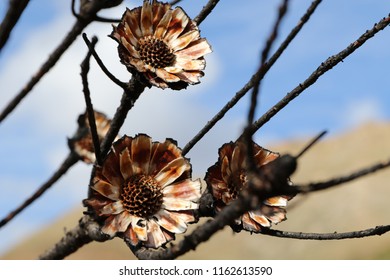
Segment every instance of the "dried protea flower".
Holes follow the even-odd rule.
[[[213,196],[215,201],[215,210],[218,212],[232,201],[236,199],[241,191],[247,187],[247,181],[245,153],[244,144],[240,141],[234,143],[232,142],[224,144],[219,150],[219,158],[217,162],[208,169],[205,178],[210,192]],[[291,198],[286,196],[277,196],[265,200],[255,209],[243,214],[240,218],[236,220],[233,229],[238,231],[242,228],[251,232],[260,232],[262,227],[270,227],[272,223],[276,224],[286,219],[286,211],[283,207],[287,206],[287,201]],[[278,157],[278,154],[265,149],[253,142],[254,159],[257,167],[260,168]]]
[[[90,198],[84,201],[86,206],[90,207],[96,215],[103,219],[102,231],[112,237],[116,235],[121,236],[133,246],[140,245],[153,248],[157,248],[173,239],[175,234],[186,232],[188,222],[195,222],[194,209],[198,209],[198,201],[200,197],[201,185],[200,180],[191,181],[191,166],[188,160],[181,155],[181,151],[176,145],[174,141],[167,139],[164,143],[152,142],[150,137],[141,134],[133,138],[125,136],[114,143],[112,148],[101,167],[97,167],[91,186],[92,191]]]
[[[205,61],[203,56],[211,52],[211,48],[206,39],[200,37],[200,32],[195,22],[189,18],[182,8],[179,7],[171,8],[170,4],[153,1],[145,0],[142,7],[138,7],[131,10],[127,9],[123,15],[121,21],[117,27],[116,26],[110,36],[119,43],[118,50],[121,61],[132,74],[139,73],[143,80],[155,86],[162,88],[183,89],[189,84],[196,84],[200,82],[198,79],[204,75]]]
[[[94,163],[96,159],[92,138],[89,125],[88,117],[87,113],[79,115],[78,122],[78,127],[77,131],[73,137],[68,141],[69,146],[84,162],[89,163]],[[95,111],[94,115],[96,124],[97,132],[100,141],[102,141],[109,129],[111,124],[111,120],[107,118],[105,114]]]

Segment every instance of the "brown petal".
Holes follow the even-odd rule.
[[[195,84],[199,83],[199,78],[203,76],[204,74],[203,72],[199,71],[183,71],[183,72],[176,74],[180,79],[190,84]]]
[[[143,6],[141,12],[141,21],[140,25],[143,36],[144,37],[151,35],[152,35],[153,30],[152,15],[152,6],[149,1],[144,1]]]
[[[183,221],[177,216],[176,216],[174,212],[170,212],[165,210],[161,210],[153,217],[157,218],[156,222],[162,227],[168,231],[170,232],[177,233],[181,233],[185,232],[187,228],[187,224]]]
[[[272,197],[265,200],[264,203],[265,204],[271,206],[276,206],[283,207],[287,206],[287,201],[288,201],[286,197],[278,196],[274,197]]]
[[[185,48],[174,53],[179,57],[181,57],[191,59],[196,59],[205,55],[206,54],[211,53],[212,51],[210,46],[205,38],[201,38],[201,39],[195,41],[190,44]]]
[[[155,248],[157,248],[164,244],[167,241],[159,225],[153,220],[149,220],[147,224],[147,239],[145,242],[145,246]]]
[[[254,232],[260,232],[261,230],[261,228],[259,224],[250,218],[248,213],[245,213],[242,217],[242,224],[243,228],[249,231]]]
[[[131,12],[128,8],[124,16],[124,21],[128,23],[128,25],[131,29],[133,35],[137,37],[138,39],[142,37],[142,32],[140,26],[141,11],[141,7],[137,7],[137,8],[131,10]]]
[[[116,215],[124,211],[125,210],[123,205],[122,201],[116,201],[114,202],[109,204],[103,207],[100,211],[99,215]]]
[[[228,183],[230,180],[231,175],[230,164],[229,160],[227,156],[226,156],[222,159],[221,168],[221,175],[224,181],[224,182]]]
[[[119,161],[116,155],[111,151],[107,157],[106,157],[102,170],[102,174],[112,186],[121,186],[123,179],[121,174],[119,165]]]
[[[153,23],[153,30],[156,30],[156,28],[158,24],[161,20],[166,12],[171,8],[170,4],[166,3],[156,2],[152,5]]]
[[[181,157],[181,152],[179,148],[173,143],[169,140],[164,141],[166,142],[160,143],[154,143],[153,145],[151,154],[152,154],[150,162],[149,170],[148,174],[153,175],[157,174],[157,173],[169,163],[175,159],[179,157]]]
[[[124,28],[125,34],[126,32],[126,37],[127,41],[131,43],[134,47],[137,47],[138,45],[138,40],[133,34],[130,27],[129,26],[127,22],[125,22]]]
[[[135,174],[141,174],[139,173],[147,174],[149,169],[150,160],[151,154],[151,147],[152,145],[151,138],[143,134],[139,135],[133,139],[131,146],[131,157],[133,165],[133,170]]]
[[[148,222],[142,218],[137,217],[133,217],[132,223],[132,227],[134,232],[139,240],[144,241],[148,240],[147,239],[147,224]]]
[[[185,199],[193,201],[198,201],[201,195],[201,184],[200,179],[196,180],[197,181],[186,180],[173,184],[166,186],[162,191],[164,195],[164,197],[170,197],[174,198]]]
[[[185,199],[181,199],[168,197],[164,197],[162,208],[169,210],[176,211],[187,210],[196,209],[200,208],[198,204],[191,201]]]
[[[249,215],[251,219],[252,219],[262,226],[265,227],[270,227],[271,225],[271,224],[267,218],[263,215],[261,211],[249,211]]]
[[[166,70],[162,69],[156,69],[156,75],[160,78],[167,82],[176,82],[180,81],[180,78],[177,76],[167,72]]]
[[[139,242],[139,240],[134,230],[133,229],[131,223],[130,225],[126,231],[125,230],[124,236],[127,240],[128,241],[129,241],[132,246],[137,246]]]
[[[122,152],[119,157],[120,159],[120,167],[121,173],[124,179],[125,180],[132,176],[133,174],[133,163],[130,157],[130,153],[127,147],[122,151]]]
[[[204,69],[206,64],[204,59],[199,59],[193,60],[183,59],[177,58],[175,63],[173,67],[177,68],[190,71],[195,71],[195,70],[199,71]]]
[[[286,209],[278,207],[272,207],[265,205],[263,205],[260,210],[272,223],[276,224],[285,220],[286,218]]]
[[[198,30],[192,30],[180,36],[175,40],[171,42],[170,46],[174,52],[182,49],[188,46],[191,42],[200,38],[200,34]]]
[[[96,180],[93,186],[90,187],[102,195],[114,201],[119,199],[120,195],[120,190],[119,186],[110,184],[111,183],[106,182],[103,180]]]
[[[162,169],[160,171],[154,178],[159,184],[162,188],[172,183],[176,180],[186,171],[190,170],[191,167],[187,160],[186,160],[182,157],[175,159],[169,163]]]
[[[261,148],[258,153],[254,156],[259,167],[260,166],[264,165],[274,160],[279,156],[277,153],[274,153],[265,149]]]
[[[222,196],[223,194],[228,192],[228,187],[226,183],[222,181],[220,181],[216,179],[212,179],[212,181],[210,182],[212,186],[212,193],[214,198],[218,199],[222,199]]]
[[[108,217],[105,221],[105,223],[101,230],[102,230],[102,232],[111,236],[113,236],[118,232],[125,232],[129,225],[131,220],[130,218],[131,216],[126,212],[122,212],[121,214]]]
[[[154,36],[157,38],[162,38],[165,36],[167,29],[172,17],[172,10],[168,10],[158,24],[155,30]]]
[[[167,33],[165,34],[164,39],[169,43],[176,39],[183,31],[187,24],[188,24],[189,20],[188,16],[185,13],[180,7],[178,7],[174,9],[172,14],[172,18],[169,24]]]
[[[122,37],[121,38],[121,43],[125,48],[128,52],[128,54],[135,58],[139,59],[140,57],[140,56],[137,50],[136,51],[133,45],[131,45],[126,39],[128,38]]]
[[[233,151],[230,166],[231,170],[233,174],[239,174],[239,172],[243,169],[244,169],[243,163],[245,158],[245,153],[241,147],[242,146],[236,145]]]
[[[188,224],[189,223],[194,222],[195,220],[194,214],[192,210],[188,210],[186,211],[181,211],[175,212],[175,215],[183,221]]]

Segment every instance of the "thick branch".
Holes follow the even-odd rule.
[[[1,24],[0,25],[0,51],[4,46],[9,38],[11,32],[14,27],[17,23],[19,19],[29,2],[29,0],[10,0],[9,3],[9,7],[5,16]]]

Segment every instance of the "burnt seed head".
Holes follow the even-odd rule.
[[[121,194],[121,199],[124,207],[130,214],[135,216],[144,218],[148,218],[157,213],[161,207],[163,200],[163,194],[160,187],[156,181],[150,176],[144,175],[134,175],[126,180],[124,183]]]
[[[139,49],[138,49],[140,56],[141,60],[145,63],[155,68],[162,68],[174,65],[175,56],[171,50],[164,41],[158,38],[150,36],[144,38],[140,39],[139,44]]]

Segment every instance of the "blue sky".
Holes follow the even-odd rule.
[[[132,135],[143,132],[160,141],[168,137],[176,139],[183,147],[203,126],[249,79],[258,66],[260,50],[275,18],[278,1],[248,0],[244,1],[221,1],[213,13],[200,25],[201,34],[209,40],[214,52],[206,56],[207,66],[201,83],[183,92],[155,89],[145,91],[130,114],[120,134]],[[86,53],[86,48],[80,37],[53,69],[9,117],[0,126],[0,187],[3,194],[0,199],[0,217],[4,216],[50,177],[69,152],[65,140],[75,132],[77,117],[84,109],[79,66]],[[341,133],[364,122],[375,120],[385,121],[390,119],[390,81],[388,77],[390,28],[387,28],[326,74],[255,134],[257,142],[264,146],[295,138],[310,137],[324,129],[328,129],[331,135]],[[326,58],[337,53],[390,12],[390,2],[383,0],[330,0],[323,2],[295,40],[266,76],[262,84],[260,100],[257,118],[312,73]],[[1,110],[24,85],[63,38],[73,22],[68,1],[31,1],[8,42],[0,53],[0,106]],[[25,236],[43,226],[77,205],[86,196],[90,167],[79,163],[37,202],[0,231],[0,253]],[[224,143],[235,139],[240,134],[247,115],[248,98],[243,98],[188,155],[193,163],[194,174],[203,177],[204,171],[217,160],[217,149]],[[122,92],[106,78],[96,66],[92,64],[90,83],[94,107],[112,117]],[[94,23],[85,30],[89,37],[96,34],[99,38],[97,50],[108,67],[124,81],[129,75],[118,59],[115,42],[106,36],[112,29],[110,24]],[[277,43],[281,41],[298,21],[312,1],[292,1],[286,18],[283,22]],[[183,0],[181,5],[191,17],[196,16],[206,1]],[[125,1],[120,7],[104,11],[103,15],[119,18],[127,6],[139,5],[141,1]],[[8,1],[0,1],[0,18],[4,16]]]

